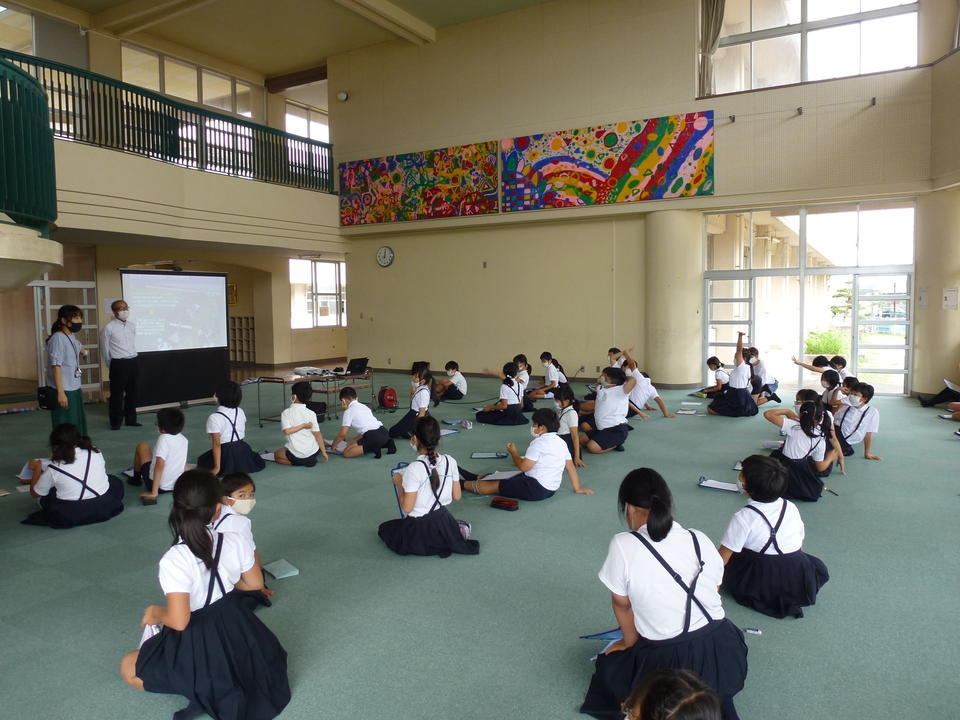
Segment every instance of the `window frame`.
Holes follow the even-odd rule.
[[[329,134],[330,125],[329,120],[329,112],[297,101],[285,98],[284,117],[284,131],[302,137],[320,142],[330,143]],[[287,109],[288,106],[292,106],[307,112],[307,135],[300,135],[297,133],[292,133],[287,127],[286,122],[286,118],[288,114]],[[327,128],[328,140],[321,140],[310,135],[310,130],[312,123],[312,114],[322,115],[325,119],[325,124]]]
[[[309,304],[312,324],[307,327],[293,328],[292,324],[293,310],[291,306],[291,330],[307,330],[321,328],[347,327],[346,300],[346,260],[319,260],[311,258],[290,258],[290,261],[307,261],[311,263],[310,268],[311,287],[305,296]],[[333,292],[318,290],[317,271],[318,265],[334,265],[334,274],[335,288]],[[318,312],[321,299],[328,300],[333,299],[335,305],[334,322],[319,323],[320,316]]]
[[[705,88],[699,88],[700,98],[724,96],[738,93],[782,87],[811,82],[820,82],[873,74],[877,72],[892,72],[896,70],[919,66],[920,0],[911,3],[816,20],[807,21],[807,0],[801,0],[801,22],[777,27],[719,37],[718,49],[748,45],[750,58],[750,87],[721,93],[711,93]],[[857,24],[867,21],[909,14],[916,14],[918,56],[917,63],[907,68],[901,68],[820,79],[812,81],[808,79],[808,34],[814,31]],[[774,85],[757,88],[753,87],[753,43],[758,41],[789,36],[789,35],[800,34],[800,70],[801,78],[799,83],[789,83],[785,85]],[[753,16],[751,0],[750,18]]]
[[[15,5],[7,4],[2,5],[5,11],[11,11],[18,14],[27,16],[30,21],[30,47],[29,51],[22,53],[24,54],[36,57],[36,13],[24,8]],[[16,52],[14,49],[10,52]]]

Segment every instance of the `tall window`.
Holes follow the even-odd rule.
[[[718,51],[713,56],[715,94],[719,94],[911,67],[918,63],[918,2],[905,0],[726,0]]]
[[[291,329],[298,329],[318,327],[339,326],[346,327],[346,262],[337,262],[295,259],[290,259],[289,264],[291,291]]]
[[[320,110],[288,101],[286,104],[285,125],[286,132],[322,142],[329,143],[329,124],[327,114]]]
[[[26,13],[0,6],[0,48],[26,54],[33,54],[33,18],[31,14]]]

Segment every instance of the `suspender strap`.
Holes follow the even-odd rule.
[[[232,429],[231,437],[228,442],[232,442],[240,439],[236,427],[236,420],[238,419],[239,409],[236,409],[234,418],[232,421],[226,414],[219,411],[216,413],[226,418],[230,424]]]
[[[851,432],[847,433],[843,433],[843,424],[849,411],[845,412],[840,424],[840,434],[844,441],[847,442],[848,438],[853,436],[857,431],[863,422],[870,408],[866,408],[861,414],[858,422]]]
[[[683,635],[689,631],[691,616],[692,604],[696,604],[703,615],[709,622],[713,619],[695,594],[696,587],[698,579],[704,568],[699,542],[694,532],[690,530],[699,567],[690,585],[686,584],[681,577],[666,561],[657,551],[649,541],[636,531],[632,533],[650,552],[660,563],[667,572],[684,591],[687,596],[684,619]]]
[[[86,491],[88,491],[96,497],[100,497],[102,494],[94,490],[87,484],[93,450],[88,450],[87,460],[83,478],[82,480],[69,472],[64,470],[56,465],[51,464],[50,468],[80,483],[82,487],[78,500],[82,500]]]
[[[449,472],[449,457],[445,456],[446,460],[445,471],[440,485],[438,489],[434,491],[431,484],[430,488],[434,496],[435,500],[429,512],[432,512],[442,506],[441,498]],[[422,460],[417,460],[425,467],[427,474],[427,481],[429,484],[432,470],[428,463]]]
[[[764,513],[754,506],[748,504],[746,507],[755,512],[760,516],[768,527],[770,534],[766,544],[761,549],[759,553],[763,555],[772,544],[778,555],[783,555],[782,551],[779,547],[776,537],[777,532],[780,528],[784,519],[787,506],[787,500],[783,499],[782,507],[776,525],[771,525]]]
[[[229,518],[230,514],[223,514],[222,516],[217,522],[214,526],[214,530],[216,530]]]
[[[808,451],[805,455],[803,459],[808,458],[816,449],[819,445],[824,439],[822,435],[817,441],[812,444]]]
[[[227,594],[219,574],[218,569],[223,543],[223,534],[217,532],[217,541],[213,566],[210,571],[210,577],[207,596],[204,607],[209,606],[211,602],[213,594],[214,584],[216,582],[224,596]]]

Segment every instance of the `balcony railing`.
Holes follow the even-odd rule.
[[[136,154],[189,168],[323,192],[333,192],[331,145],[297,136],[238,118],[172,100],[163,95],[78,68],[10,51],[0,50],[0,57],[9,61],[37,79],[47,95],[51,127],[56,137]]]

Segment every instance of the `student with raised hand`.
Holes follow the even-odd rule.
[[[774,450],[771,456],[782,462],[788,471],[788,485],[785,495],[795,499],[816,502],[822,494],[824,484],[821,478],[830,474],[834,460],[840,460],[841,471],[845,473],[845,467],[839,445],[827,449],[830,428],[824,427],[825,421],[822,407],[815,402],[804,402],[796,413],[799,419],[795,421],[789,417],[791,410],[784,408],[769,410],[764,413],[765,419],[778,426],[785,438],[782,449]]]
[[[804,526],[797,506],[782,496],[787,492],[788,476],[782,464],[772,457],[753,455],[743,460],[739,481],[742,488],[750,499],[746,506],[733,515],[721,541],[719,553],[725,565],[723,586],[739,604],[747,606],[772,617],[803,617],[803,607],[815,604],[818,591],[829,579],[827,568],[820,559],[803,552]]]
[[[467,392],[467,382],[464,376],[460,371],[459,364],[455,361],[449,361],[445,364],[446,378],[441,378],[436,381],[436,391],[441,400],[460,400],[464,398]]]
[[[523,415],[522,408],[524,396],[524,385],[518,378],[519,371],[516,362],[505,363],[502,372],[503,379],[499,391],[499,399],[497,403],[486,406],[476,413],[475,418],[478,423],[498,425],[519,425],[528,423],[527,418]]]
[[[273,458],[279,465],[311,467],[316,466],[318,456],[322,457],[325,463],[329,459],[325,446],[324,439],[320,431],[316,413],[307,406],[313,392],[311,384],[305,380],[294,384],[291,389],[291,405],[281,413],[281,431],[286,437],[285,446],[276,450]]]
[[[844,455],[849,456],[854,454],[852,446],[864,442],[864,459],[881,461],[879,457],[871,453],[873,436],[879,429],[879,412],[877,408],[869,405],[874,395],[874,387],[866,383],[858,383],[848,394],[836,416],[834,428]]]
[[[597,397],[594,403],[592,416],[586,416],[581,424],[582,436],[580,440],[581,447],[594,454],[604,454],[612,450],[624,451],[624,444],[628,436],[629,428],[627,417],[630,395],[636,384],[636,378],[632,376],[628,377],[622,368],[607,367],[597,381]]]
[[[739,331],[734,359],[734,368],[729,377],[727,391],[714,398],[707,410],[708,414],[735,417],[752,416],[758,414],[759,410],[751,394],[751,369],[746,360],[743,345],[743,340],[745,333]]]
[[[139,650],[124,655],[120,667],[122,678],[135,689],[151,692],[182,695],[188,700],[188,706],[174,715],[175,720],[193,719],[207,713],[216,718],[254,718],[268,720],[279,715],[290,700],[286,653],[274,634],[254,615],[250,605],[232,590],[255,591],[263,588],[263,578],[250,542],[239,534],[212,531],[208,526],[218,520],[221,512],[221,489],[214,475],[202,470],[184,472],[175,485],[169,523],[175,541],[159,562],[159,580],[167,602],[163,605],[148,605],[140,623],[157,631],[142,642]]]
[[[245,431],[246,415],[240,406],[242,399],[242,390],[236,382],[226,381],[218,387],[215,394],[218,404],[217,410],[208,417],[206,424],[206,432],[210,435],[212,448],[199,456],[197,463],[198,468],[209,469],[216,477],[235,472],[255,473],[264,469],[265,461],[245,442]]]
[[[580,438],[578,430],[579,422],[579,416],[573,392],[569,385],[558,388],[554,395],[554,400],[559,424],[558,435],[566,444],[576,467],[585,467],[581,454]]]
[[[545,369],[544,384],[538,388],[528,391],[527,396],[531,401],[545,398],[549,395],[555,392],[557,388],[568,385],[567,379],[564,373],[562,365],[559,362],[550,352],[545,351],[540,354],[540,359]]]
[[[719,697],[696,673],[685,670],[657,670],[644,678],[637,686],[623,705],[624,720],[721,720],[722,716],[721,704]]]
[[[182,411],[177,408],[168,407],[158,410],[156,420],[159,434],[152,450],[146,443],[141,442],[135,447],[134,468],[134,475],[128,482],[134,486],[145,485],[145,492],[140,495],[145,504],[154,504],[160,492],[166,493],[172,491],[177,479],[187,468],[188,449],[189,445],[188,440],[182,433],[185,421]]]
[[[645,677],[658,670],[678,669],[696,672],[720,697],[724,720],[738,719],[732,698],[742,689],[747,672],[747,648],[741,631],[725,617],[718,589],[723,577],[723,561],[709,538],[700,531],[683,528],[672,516],[672,495],[662,476],[653,469],[641,468],[629,472],[620,485],[617,505],[631,532],[620,532],[612,539],[599,578],[611,594],[613,609],[623,637],[597,658],[594,675],[580,711],[597,718],[617,718],[622,704]]]
[[[448,557],[452,554],[478,554],[479,542],[463,538],[457,521],[446,507],[462,498],[457,461],[450,456],[438,454],[441,435],[439,423],[430,416],[418,419],[410,444],[417,454],[417,458],[400,472],[394,473],[393,479],[405,517],[384,522],[379,526],[378,535],[388,548],[401,555],[415,555]]]
[[[341,428],[331,444],[333,451],[348,459],[362,456],[369,453],[379,459],[382,455],[382,451],[385,447],[388,454],[394,454],[396,450],[395,443],[382,423],[374,415],[370,408],[359,401],[356,390],[348,385],[340,390],[339,397],[343,412],[341,418]],[[358,434],[347,442],[347,435],[351,429]]]
[[[623,351],[617,347],[612,347],[608,349],[608,366],[622,368],[625,362],[625,359],[623,355]]]
[[[819,355],[813,359],[811,365],[798,360],[794,355],[791,359],[795,364],[815,373],[823,373],[829,370],[834,370],[839,375],[840,381],[852,374],[846,370],[847,362],[843,356],[836,355],[829,359],[822,355]]]
[[[389,437],[393,439],[411,437],[417,420],[427,415],[431,400],[436,407],[440,401],[437,395],[434,379],[426,367],[421,366],[411,375],[411,398],[409,411],[395,424],[389,430]]]
[[[519,474],[500,480],[487,480],[463,468],[459,468],[463,490],[482,495],[500,495],[521,500],[538,501],[552,497],[561,486],[564,470],[568,473],[575,493],[593,495],[593,491],[580,485],[577,471],[565,444],[557,435],[559,421],[555,412],[547,408],[540,408],[533,412],[531,432],[533,439],[522,457],[518,452],[514,443],[508,443],[506,447]]]
[[[23,524],[48,526],[60,529],[102,522],[110,519],[123,511],[124,485],[118,478],[107,474],[104,457],[87,436],[81,434],[76,425],[65,423],[55,427],[50,434],[51,461],[39,475],[35,472],[30,483],[30,496],[39,499],[40,510],[34,512],[23,520]]]

